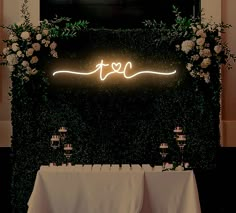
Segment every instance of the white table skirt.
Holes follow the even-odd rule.
[[[142,213],[201,213],[199,200],[197,187],[193,171],[178,171],[156,172],[145,172],[145,182],[144,199]]]
[[[193,171],[171,171],[163,172],[152,170],[146,166],[144,170],[137,165],[133,165],[132,169],[127,165],[123,165],[121,170],[116,164],[111,167],[106,165],[102,166],[98,165],[93,166],[89,165],[83,167],[80,165],[76,166],[61,166],[55,167],[42,166],[37,173],[33,191],[28,202],[28,213],[201,213],[197,188]]]

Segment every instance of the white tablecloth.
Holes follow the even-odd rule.
[[[55,166],[51,167],[45,166],[41,167],[37,174],[34,186],[33,191],[28,202],[28,213],[160,213],[200,213],[200,207],[197,188],[194,175],[192,171],[184,171],[180,172],[174,171],[161,172],[157,170],[152,170],[146,166],[144,170],[137,165],[133,165],[131,169],[128,165],[123,165],[121,170],[117,164],[111,167],[107,165],[102,166],[98,165],[93,166],[89,165],[83,167],[80,165],[76,166]]]
[[[199,200],[197,187],[193,171],[177,171],[155,172],[145,172],[145,182],[144,199],[142,213],[201,213]]]

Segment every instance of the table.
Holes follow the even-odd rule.
[[[197,187],[194,174],[192,170],[184,171],[168,171],[162,172],[160,167],[153,168],[146,166],[141,167],[138,165],[122,165],[122,169],[117,165],[101,165],[77,165],[73,166],[42,166],[37,173],[32,193],[28,202],[28,213],[120,213],[197,213],[201,213]]]

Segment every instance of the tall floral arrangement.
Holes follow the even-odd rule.
[[[2,64],[6,64],[11,72],[12,76],[22,79],[23,83],[29,81],[31,77],[37,74],[41,71],[39,66],[41,57],[45,56],[45,53],[49,57],[58,58],[56,38],[69,38],[77,36],[78,32],[83,29],[87,27],[88,23],[87,21],[80,21],[72,23],[70,22],[70,18],[64,17],[59,18],[57,17],[50,21],[45,19],[41,21],[38,26],[34,26],[30,21],[30,15],[28,11],[28,5],[27,7],[28,0],[24,0],[21,11],[23,21],[20,23],[15,23],[9,26],[1,26],[8,31],[9,35],[8,39],[4,40],[6,45],[1,54],[3,60]]]
[[[231,59],[236,60],[236,56],[230,52],[229,48],[222,38],[222,34],[225,33],[225,29],[231,28],[231,25],[221,23],[207,22],[201,21],[198,19],[194,19],[190,24],[183,41],[179,44],[176,45],[176,49],[182,54],[186,63],[186,68],[189,72],[192,77],[197,78],[202,78],[206,83],[210,82],[212,72],[215,72],[221,68],[221,65],[226,65],[227,70],[232,68],[230,61]],[[181,17],[178,17],[179,21],[181,21]]]
[[[203,10],[202,11],[201,17],[192,18],[182,17],[177,8],[173,6],[173,11],[176,18],[174,23],[170,27],[161,22],[162,23],[156,23],[158,22],[148,20],[143,23],[150,28],[157,29],[161,35],[165,36],[165,40],[169,41],[170,45],[175,45],[176,50],[185,65],[186,69],[192,77],[204,80],[207,83],[209,83],[213,72],[217,72],[221,67],[221,65],[226,65],[226,69],[232,69],[231,61],[236,61],[236,54],[231,53],[230,49],[225,41],[223,40],[222,35],[232,25],[221,23],[216,23],[211,20],[207,21],[205,20]],[[155,42],[159,42],[159,37]]]

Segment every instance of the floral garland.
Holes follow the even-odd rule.
[[[4,61],[1,64],[7,65],[11,72],[12,76],[22,79],[22,82],[28,82],[32,76],[36,75],[40,70],[39,66],[41,54],[46,54],[50,57],[59,58],[56,50],[58,44],[55,42],[55,38],[66,38],[66,39],[77,36],[78,32],[82,29],[86,28],[88,23],[87,21],[81,21],[73,23],[70,23],[70,18],[64,17],[59,18],[55,17],[52,21],[44,20],[40,22],[39,26],[34,26],[30,21],[30,15],[28,11],[28,5],[27,7],[28,0],[24,0],[21,11],[22,13],[23,22],[18,24],[13,24],[9,26],[0,26],[6,29],[9,33],[9,38],[2,41],[6,43],[6,46],[3,50],[1,55]]]

